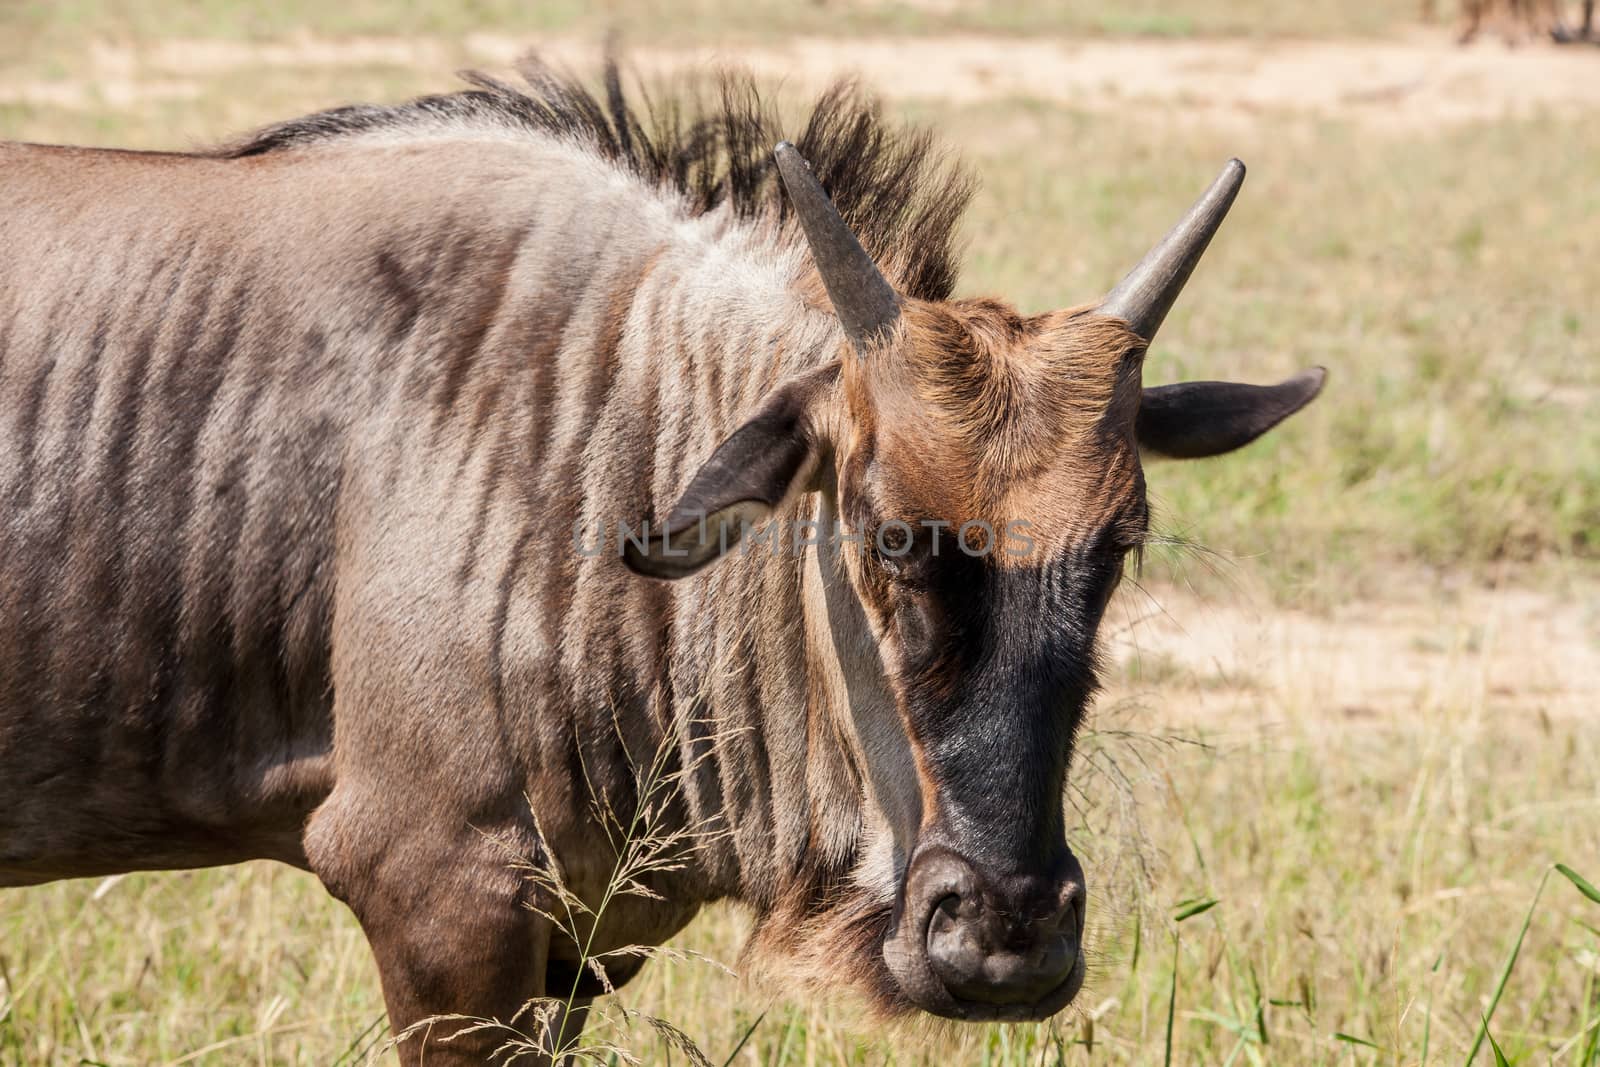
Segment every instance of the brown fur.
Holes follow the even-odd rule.
[[[936,516],[955,525],[978,521],[999,532],[1009,521],[1023,519],[1038,533],[1034,552],[995,555],[999,564],[1025,566],[1056,555],[1066,542],[1099,528],[1133,504],[1142,492],[1132,428],[1140,391],[1139,364],[1143,344],[1119,322],[1082,311],[1055,312],[1025,319],[997,300],[975,300],[940,304],[912,303],[906,310],[902,333],[882,358],[863,362],[862,382],[851,389],[851,412],[858,433],[873,433],[872,453],[886,473],[875,490],[882,513],[910,520]],[[1141,536],[1144,517],[1135,510],[1129,514],[1129,537]]]

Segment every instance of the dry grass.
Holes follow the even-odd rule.
[[[1173,36],[1233,34],[1310,36],[1381,33],[1416,20],[1416,9],[1382,0],[1348,0],[1342,3],[1287,5],[1267,0],[1200,0],[1178,5],[1155,0],[1132,0],[1113,6],[1090,0],[822,0],[602,0],[596,4],[581,0],[473,0],[469,3],[408,4],[395,0],[352,0],[336,5],[297,0],[268,5],[231,3],[226,0],[159,0],[153,3],[130,3],[125,0],[10,0],[0,11],[9,33],[0,39],[0,59],[40,69],[59,64],[91,38],[144,41],[165,38],[274,39],[312,30],[325,35],[381,35],[458,37],[482,31],[602,33],[616,27],[647,41],[747,43],[804,33],[829,35],[868,33],[923,34],[976,31],[1012,34],[1073,33]]]
[[[1438,667],[1391,691],[1381,704],[1332,709],[1290,678],[1216,676],[1209,666],[1168,663],[1153,680],[1131,670],[1107,698],[1082,759],[1074,844],[1092,872],[1095,968],[1078,1010],[1048,1026],[881,1033],[838,1008],[803,1007],[694,961],[653,963],[621,999],[632,1010],[670,1020],[719,1063],[749,1033],[735,1063],[1149,1063],[1161,1059],[1178,929],[1175,1062],[1420,1063],[1425,1041],[1433,1063],[1461,1063],[1540,877],[1559,860],[1594,878],[1600,847],[1600,745],[1587,717],[1543,714],[1498,680],[1506,662],[1537,657],[1485,615],[1418,626],[1413,636]],[[0,933],[8,990],[0,1008],[0,1062],[142,1064],[216,1056],[218,1062],[327,1064],[381,1036],[367,1031],[382,1015],[372,969],[353,921],[306,876],[255,864],[219,872],[133,876],[110,885],[72,882],[9,895]],[[1600,1022],[1595,990],[1600,909],[1560,879],[1546,889],[1495,1017],[1494,1035],[1510,1057],[1584,1065],[1582,1034]],[[733,964],[745,924],[736,911],[713,910],[673,946]],[[668,1055],[647,1026],[596,1031],[592,1040],[624,1042],[649,1063]],[[1250,656],[1293,657],[1295,648],[1259,648],[1262,634],[1240,627]],[[1204,608],[1173,592],[1159,595],[1181,617],[1205,617]],[[1174,927],[1179,902],[1199,898],[1219,904]],[[1149,607],[1129,596],[1124,617]]]
[[[1075,837],[1095,891],[1095,969],[1078,1010],[1047,1026],[883,1033],[838,1007],[805,1007],[696,963],[652,964],[622,1001],[683,1028],[713,1060],[753,1064],[1160,1063],[1174,987],[1173,1063],[1462,1063],[1531,899],[1553,861],[1600,875],[1600,773],[1593,674],[1573,670],[1600,654],[1600,346],[1595,339],[1593,224],[1600,198],[1583,145],[1594,116],[1552,116],[1387,133],[1356,122],[1265,111],[1198,123],[1180,106],[1137,118],[1019,99],[906,104],[963,151],[985,180],[970,226],[967,290],[1006,292],[1030,309],[1079,301],[1098,293],[1232,153],[1253,166],[1246,194],[1151,360],[1151,381],[1187,374],[1266,378],[1315,362],[1333,371],[1325,398],[1276,438],[1218,463],[1151,471],[1165,528],[1243,559],[1231,564],[1192,552],[1156,554],[1148,575],[1171,616],[1194,631],[1170,640],[1152,621],[1119,649],[1119,675],[1080,766]],[[374,971],[354,921],[306,875],[263,865],[49,886],[0,896],[0,1064],[359,1063],[386,1041]],[[498,0],[397,20],[391,0],[275,7],[268,15],[216,3],[75,3],[0,8],[0,39],[25,43],[0,80],[77,86],[77,98],[0,103],[0,137],[180,146],[324,104],[442,88],[455,53],[444,43],[433,67],[374,56],[354,65],[245,65],[161,76],[93,67],[92,39],[138,44],[162,37],[271,40],[288,31],[451,34],[592,25],[577,6],[543,5],[526,19]],[[1600,909],[1559,876],[1546,886],[1494,1015],[1493,1036],[1511,1060],[1591,1067],[1600,1015]],[[693,43],[840,25],[923,33],[956,28],[1107,29],[1107,6],[986,3],[952,15],[910,4],[726,5],[707,0],[666,28],[661,6],[628,13],[629,28]],[[1367,30],[1393,19],[1391,4],[1291,5],[1209,0],[1118,8],[1128,28],[1167,32]],[[744,920],[718,909],[691,927],[679,944],[733,964]],[[1561,624],[1531,640],[1503,598],[1484,583],[1534,587]],[[670,1055],[650,1032],[599,1031],[655,1063]],[[1370,641],[1332,649],[1315,638],[1387,619]],[[1242,602],[1274,624],[1257,627],[1217,606]],[[1219,902],[1177,924],[1179,901]]]

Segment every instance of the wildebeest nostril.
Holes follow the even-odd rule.
[[[1077,962],[1081,891],[1067,890],[1057,906],[1027,919],[1005,914],[978,897],[945,896],[930,914],[926,941],[929,964],[951,995],[963,1001],[1015,1005],[1033,1003],[1048,995],[1069,978]]]

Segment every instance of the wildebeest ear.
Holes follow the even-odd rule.
[[[1189,382],[1143,389],[1136,427],[1140,450],[1167,458],[1188,459],[1223,454],[1248,444],[1309,403],[1321,391],[1326,375],[1325,368],[1315,367],[1276,385],[1260,386],[1210,381]]]
[[[767,397],[756,414],[734,432],[706,460],[664,522],[650,526],[648,540],[625,539],[622,558],[633,572],[649,577],[675,579],[690,575],[734,547],[748,528],[768,518],[791,493],[805,491],[813,481],[820,453],[811,418],[811,404],[822,383],[815,376],[783,385]]]

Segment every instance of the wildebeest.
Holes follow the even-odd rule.
[[[0,866],[0,885],[270,858],[308,869],[353,909],[372,945],[394,1027],[447,1012],[509,1020],[530,997],[600,990],[521,867],[553,868],[580,899],[599,897],[616,857],[595,819],[639,804],[639,768],[663,751],[676,778],[670,825],[697,828],[681,868],[652,876],[657,896],[613,900],[592,949],[662,942],[710,900],[737,899],[755,914],[754,950],[835,985],[852,983],[880,1008],[970,1019],[1042,1018],[1071,1001],[1083,979],[1084,873],[1066,844],[1061,799],[1076,730],[1095,687],[1095,633],[1108,598],[1149,524],[1141,454],[1196,458],[1240,447],[1310,401],[1320,369],[1267,388],[1208,382],[1143,388],[1142,356],[1243,181],[1236,161],[1122,283],[1095,305],[1028,316],[994,299],[954,299],[953,234],[971,187],[926,134],[894,127],[848,85],[820,97],[792,147],[749,81],[733,76],[700,111],[630,104],[612,66],[602,94],[530,62],[523,87],[476,76],[472,89],[392,107],[350,107],[292,120],[216,150],[176,155],[6,144],[0,154]],[[427,1063],[480,1061],[488,1047],[430,1031]],[[763,531],[793,527],[808,536],[746,552]],[[597,535],[656,518],[649,535]],[[614,983],[637,964],[612,960]]]
[[[1475,39],[1486,21],[1500,23],[1502,36],[1509,45],[1532,38],[1549,37],[1560,44],[1593,40],[1594,0],[1583,0],[1579,24],[1576,29],[1568,25],[1563,15],[1563,5],[1556,0],[1461,0],[1462,23],[1458,40],[1465,45]],[[1431,10],[1425,5],[1424,15],[1431,19]]]

